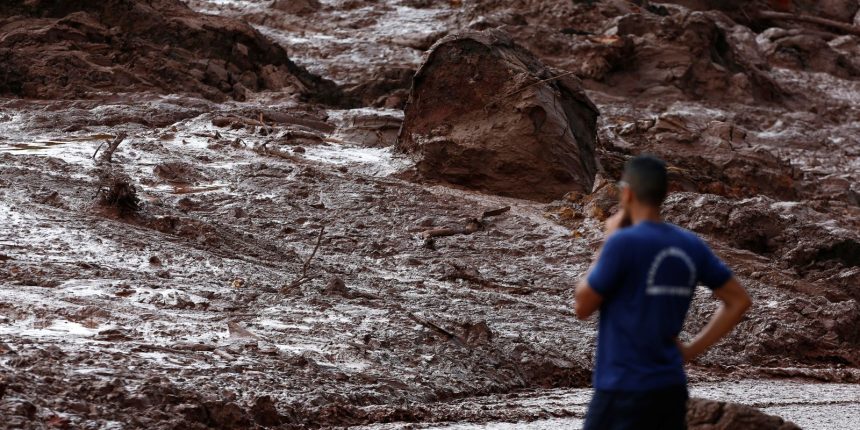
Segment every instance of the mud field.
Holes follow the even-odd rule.
[[[240,428],[579,428],[588,401],[596,325],[573,318],[572,291],[600,243],[602,222],[615,209],[615,181],[626,158],[647,151],[668,159],[673,190],[664,209],[666,218],[707,238],[752,294],[754,306],[735,332],[688,368],[693,396],[714,401],[691,408],[691,428],[782,428],[843,429],[860,427],[860,4],[855,1],[669,2],[587,1],[257,0],[179,0],[12,1],[0,7],[0,428],[147,429]],[[507,167],[503,129],[543,142],[546,138],[522,124],[535,118],[525,106],[541,107],[541,124],[571,125],[574,133],[552,138],[577,149],[570,161],[582,167],[568,194],[557,191],[569,178],[499,180],[459,165],[493,158]],[[521,59],[506,76],[490,60],[469,62],[470,49],[442,44],[468,30],[500,35],[503,47],[485,52]],[[701,288],[682,337],[704,325],[716,305]],[[492,153],[446,158],[425,142],[445,142],[443,154],[475,154],[457,144],[488,145],[481,130],[493,130]],[[555,106],[572,101],[599,112],[594,124]],[[538,156],[510,171],[543,172]],[[468,96],[476,101],[453,114],[444,107]],[[473,77],[444,72],[464,64],[476,65]],[[460,122],[448,128],[429,123],[443,113]],[[419,137],[406,149],[402,129]]]

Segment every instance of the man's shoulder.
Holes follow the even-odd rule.
[[[615,242],[619,244],[634,244],[638,242],[651,242],[658,238],[671,240],[673,238],[686,242],[694,246],[707,246],[702,238],[692,231],[671,223],[664,222],[660,223],[663,228],[656,230],[645,225],[641,224],[626,228],[620,229],[613,233],[607,240]]]
[[[709,247],[705,240],[696,233],[688,229],[669,223],[665,223],[670,226],[675,233],[680,238],[690,247],[700,250],[705,250],[709,249]]]
[[[664,222],[664,224],[672,229],[672,231],[679,235],[689,239],[693,239],[697,241],[701,241],[701,238],[694,232],[690,230],[672,223]]]

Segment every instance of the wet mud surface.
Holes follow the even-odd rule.
[[[261,86],[237,99],[226,86],[216,98],[160,87],[85,89],[82,97],[0,98],[0,415],[8,428],[216,428],[369,426],[375,428],[533,424],[534,428],[577,427],[587,401],[596,325],[574,319],[569,306],[573,289],[600,243],[602,222],[615,208],[614,182],[626,157],[643,152],[657,153],[671,162],[672,188],[665,217],[708,238],[749,290],[756,304],[736,331],[689,368],[693,396],[750,405],[808,428],[852,428],[857,422],[860,334],[860,82],[843,59],[860,43],[858,36],[822,36],[822,29],[786,22],[781,28],[821,39],[830,49],[801,67],[778,55],[806,56],[795,36],[760,28],[771,21],[742,22],[735,15],[668,5],[651,12],[627,2],[511,2],[333,1],[282,2],[188,1],[192,9],[248,22],[299,66],[338,84],[343,94],[336,104],[364,105],[356,110],[309,101],[305,93]],[[418,175],[414,160],[394,150],[411,82],[426,49],[445,34],[466,29],[502,29],[546,64],[577,76],[598,111],[594,192],[561,193],[549,203],[500,196]],[[700,290],[683,337],[704,325],[716,303]],[[424,233],[443,229],[469,233],[436,237]]]

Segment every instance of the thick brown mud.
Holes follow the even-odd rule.
[[[772,416],[828,409],[807,428],[849,428],[860,400],[849,395],[817,403],[815,389],[761,387],[797,382],[827,389],[860,383],[860,103],[860,84],[848,61],[860,38],[800,23],[743,18],[699,5],[655,5],[645,10],[630,2],[513,2],[329,1],[286,2],[194,0],[180,15],[183,24],[214,20],[258,42],[244,45],[275,55],[229,72],[222,85],[206,79],[161,80],[153,63],[192,68],[200,58],[233,62],[218,30],[205,30],[212,49],[178,61],[141,34],[134,37],[140,70],[118,56],[105,66],[87,56],[85,65],[115,78],[130,69],[149,84],[93,86],[89,73],[67,84],[7,85],[0,112],[0,415],[7,428],[293,428],[361,425],[373,428],[552,420],[547,428],[579,425],[587,399],[572,400],[589,386],[596,326],[573,318],[570,308],[573,287],[600,243],[602,220],[614,211],[616,177],[628,156],[651,152],[669,160],[673,191],[664,210],[667,219],[707,237],[753,295],[755,306],[736,331],[688,369],[695,395],[759,407]],[[498,190],[420,176],[414,160],[394,150],[412,80],[426,50],[447,33],[466,29],[504,31],[546,65],[578,77],[597,110],[594,186],[544,204],[545,194],[500,196]],[[23,8],[47,2],[20,2],[19,9],[1,6],[0,56],[41,55],[38,47],[67,43],[73,22],[91,22],[99,35],[119,24],[99,12],[34,14]],[[284,67],[304,88],[263,84],[234,97],[241,76],[268,64]],[[706,322],[716,303],[700,290],[683,336],[689,336]],[[695,391],[697,386],[728,387],[757,380],[748,397]],[[64,58],[109,49],[87,38],[76,41],[77,51],[49,51]],[[313,101],[318,78],[338,83],[330,104]],[[15,39],[23,25],[56,31],[41,39]],[[18,60],[0,65],[0,83],[20,79]],[[158,42],[182,50],[184,29]],[[561,396],[553,407],[526,399],[545,396]],[[830,50],[796,35],[821,39]],[[126,52],[121,38],[110,49]],[[441,230],[468,234],[433,236]],[[350,102],[367,107],[342,110]],[[200,18],[199,11],[223,16]]]

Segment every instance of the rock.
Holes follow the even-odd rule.
[[[256,422],[261,426],[270,427],[279,425],[282,421],[282,419],[278,412],[273,399],[269,396],[262,396],[257,398],[252,407],[250,412]]]
[[[819,0],[811,3],[817,4],[817,14],[822,17],[851,23],[860,8],[860,3],[856,0]]]
[[[393,97],[403,92],[408,92],[415,71],[413,68],[392,66],[381,71],[377,71],[357,84],[352,86],[345,91],[348,96],[361,101],[362,105],[372,105],[378,107],[391,107],[402,109],[405,98],[392,106],[387,106],[389,97]]]
[[[323,289],[322,294],[329,296],[339,296],[346,297],[350,296],[350,292],[345,283],[341,278],[337,277],[332,277],[329,281],[325,288]]]
[[[28,401],[20,399],[8,399],[0,402],[0,416],[20,416],[28,419],[32,419],[36,416],[37,407]]]
[[[218,101],[232,97],[241,99],[247,96],[247,92],[262,89],[279,91],[287,87],[299,96],[335,105],[343,100],[341,92],[334,83],[312,74],[289,59],[284,48],[268,39],[248,24],[236,19],[198,13],[192,10],[180,0],[111,0],[96,2],[48,0],[37,1],[9,0],[0,3],[0,31],[4,36],[0,42],[0,94],[39,98],[85,98],[108,92],[150,91],[196,95]]]
[[[231,321],[227,323],[229,335],[231,339],[244,340],[256,340],[260,339],[260,337],[246,329],[236,322]]]
[[[479,321],[477,322],[466,322],[462,324],[463,333],[462,337],[467,345],[475,346],[476,345],[488,344],[492,341],[494,334],[486,322],[487,321]]]
[[[838,77],[847,78],[860,75],[860,70],[853,61],[835,49],[819,34],[812,34],[801,29],[794,29],[770,28],[756,37],[763,53],[773,65],[800,70],[828,73]]]
[[[595,185],[595,190],[581,200],[584,205],[584,212],[588,215],[602,222],[618,210],[620,197],[619,190],[615,183],[602,178]]]
[[[845,57],[844,58],[850,62],[854,69],[860,70],[860,37],[853,35],[845,35],[833,39],[828,42],[829,47]],[[860,22],[858,22],[855,26],[860,26]],[[858,19],[860,19],[860,13],[858,13]]]
[[[692,12],[682,11],[663,17],[646,14],[631,14],[620,17],[606,33],[632,38],[635,48],[633,54],[626,57],[624,63],[617,64],[613,71],[604,78],[605,82],[613,86],[612,92],[645,97],[646,91],[659,86],[677,86],[687,97],[715,100],[780,101],[786,97],[786,92],[765,73],[769,66],[758,50],[755,41],[755,34],[748,28],[737,24],[719,12]]]
[[[246,412],[236,404],[231,402],[216,401],[218,402],[212,402],[206,405],[206,410],[209,416],[209,420],[212,425],[217,428],[246,428],[250,427],[250,420]]]
[[[800,430],[798,426],[779,417],[768,415],[752,407],[744,405],[694,398],[688,402],[687,423],[689,430],[743,430],[747,429],[768,430]]]
[[[597,168],[594,156],[598,110],[583,92],[578,79],[565,72],[548,68],[523,47],[514,43],[505,32],[491,30],[484,32],[469,32],[446,36],[431,48],[414,79],[405,111],[404,123],[397,140],[396,150],[412,155],[422,176],[496,194],[542,201],[559,198],[569,191],[586,191],[591,189]]]

